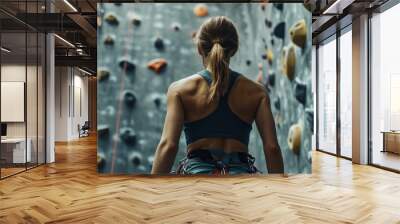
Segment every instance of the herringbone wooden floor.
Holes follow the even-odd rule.
[[[386,223],[400,223],[400,175],[368,166],[352,165],[350,161],[315,152],[313,156],[313,175],[246,177],[209,178],[201,177],[182,178],[170,177],[159,178],[124,176],[101,176],[96,173],[96,139],[92,137],[67,144],[57,144],[56,151],[57,163],[40,167],[7,179],[0,181],[0,223],[179,223]]]

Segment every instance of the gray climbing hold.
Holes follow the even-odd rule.
[[[281,39],[284,39],[286,26],[285,22],[283,22],[279,23],[279,24],[275,26],[273,33],[275,36]]]
[[[131,145],[131,146],[136,144],[137,138],[136,134],[132,128],[126,127],[124,127],[120,129],[120,137],[127,145]]]
[[[246,60],[246,65],[249,66],[251,65],[251,60]]]
[[[306,9],[312,13],[316,8],[317,2],[316,4],[317,0],[304,0],[304,3],[303,4]]]
[[[104,40],[104,44],[109,45],[113,45],[114,43],[114,38],[112,36],[108,35]]]
[[[299,83],[297,82],[295,85],[295,97],[301,104],[305,105],[306,103],[306,96],[307,86],[305,84]]]
[[[268,74],[267,80],[267,84],[272,87],[276,86],[275,85],[275,74],[270,74],[269,76]]]
[[[272,5],[280,11],[283,11],[284,7],[283,3],[275,3]]]
[[[119,23],[119,22],[116,16],[112,14],[108,14],[105,18],[105,22],[106,21],[111,25],[118,25]]]
[[[312,133],[314,133],[314,112],[312,108],[307,108],[305,111],[305,113],[306,119],[310,128]]]
[[[108,80],[110,76],[110,72],[107,70],[99,69],[97,73],[97,77],[99,81],[103,81]]]
[[[172,26],[174,31],[180,31],[180,24],[176,23],[175,22]]]
[[[269,28],[273,27],[272,26],[272,22],[270,20],[266,19],[265,20],[265,25]]]
[[[141,153],[137,152],[133,152],[129,155],[129,159],[132,164],[136,167],[139,167],[137,166],[141,165],[142,161],[142,157]]]
[[[109,131],[110,133],[109,126],[107,125],[100,125],[102,124],[98,125],[98,129],[97,127],[98,130],[97,130],[99,137],[104,138],[108,136],[109,136]]]
[[[119,65],[123,70],[131,72],[135,70],[136,66],[134,63],[129,60],[125,59],[121,59],[123,60],[120,60]]]
[[[132,20],[132,24],[136,26],[140,26],[141,24],[141,19],[138,17],[134,17]]]
[[[126,92],[125,90],[124,96],[123,94],[125,104],[129,107],[134,107],[136,103],[137,100],[136,97],[135,93],[131,92],[133,91],[128,90]]]
[[[158,36],[154,42],[154,46],[157,50],[162,51],[165,49],[165,45],[163,39],[162,39],[159,37]]]
[[[261,57],[263,60],[267,59],[267,54],[262,54]]]
[[[274,104],[275,108],[279,111],[281,107],[279,98],[277,98],[274,102]]]
[[[160,97],[155,97],[153,101],[156,106],[156,107],[160,107],[161,103],[161,101]]]

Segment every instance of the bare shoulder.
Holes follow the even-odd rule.
[[[238,89],[239,87],[240,91],[243,91],[253,96],[259,97],[262,98],[267,96],[267,91],[265,87],[261,84],[250,79],[243,75],[242,74],[239,78],[238,83]]]
[[[169,94],[173,93],[178,94],[182,94],[184,95],[189,94],[197,90],[198,87],[201,82],[204,82],[203,78],[200,76],[196,74],[194,74],[179,80],[175,81],[169,85],[168,92]]]

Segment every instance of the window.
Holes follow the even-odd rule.
[[[318,149],[332,153],[336,153],[336,74],[336,35],[331,38],[325,43],[319,46],[318,51],[318,109]]]
[[[342,35],[340,37],[340,154],[345,157],[352,158],[352,36],[351,25],[348,28],[344,30]]]
[[[371,158],[373,164],[400,171],[400,105],[399,101],[400,91],[400,64],[398,60],[400,49],[398,42],[400,38],[400,32],[394,27],[398,27],[398,21],[400,21],[400,5],[397,5],[379,14],[374,15],[371,19],[371,77],[370,118],[371,122],[370,129],[372,145]]]

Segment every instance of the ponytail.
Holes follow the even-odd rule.
[[[210,70],[212,77],[212,82],[210,86],[209,103],[217,100],[224,95],[227,88],[229,76],[229,63],[227,59],[227,55],[225,55],[224,49],[219,42],[214,42],[211,50],[207,58],[207,65]]]
[[[229,63],[230,59],[236,52],[238,50],[239,40],[238,34],[233,22],[224,16],[218,16],[216,17],[211,17],[204,22],[196,33],[196,41],[198,52],[202,57],[203,65],[208,69],[211,74],[212,80],[209,91],[208,100],[209,103],[216,101],[226,93],[229,79]]]

